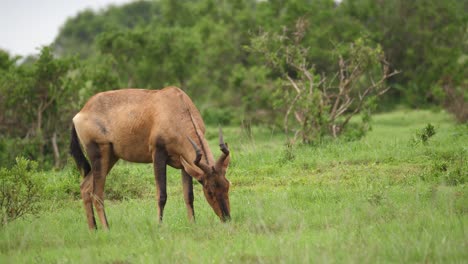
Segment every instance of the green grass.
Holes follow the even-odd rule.
[[[466,263],[468,259],[468,235],[464,228],[468,223],[467,161],[468,129],[467,125],[455,125],[449,116],[442,112],[418,111],[399,111],[376,116],[372,131],[362,140],[350,142],[337,141],[316,146],[295,146],[288,157],[283,135],[265,128],[254,128],[252,139],[237,127],[224,128],[225,137],[232,150],[232,161],[228,176],[233,185],[230,193],[232,222],[221,224],[203,197],[201,186],[195,185],[196,224],[188,223],[181,190],[180,172],[170,169],[168,179],[168,198],[163,225],[157,223],[154,181],[151,165],[137,165],[120,162],[108,177],[106,190],[113,199],[105,201],[111,231],[88,232],[81,200],[75,199],[79,186],[76,178],[76,191],[62,191],[64,178],[73,178],[73,170],[67,169],[61,172],[48,172],[42,177],[48,177],[49,193],[42,204],[42,213],[35,217],[22,218],[8,224],[0,230],[0,263],[276,263]],[[413,140],[418,131],[429,123],[435,126],[436,134],[424,145]],[[207,135],[212,146],[216,146],[216,128],[210,128]]]

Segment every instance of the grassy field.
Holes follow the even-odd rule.
[[[181,189],[180,171],[170,169],[168,179],[168,198],[163,225],[157,223],[154,181],[151,165],[137,165],[120,162],[108,177],[106,208],[111,231],[88,232],[81,201],[76,198],[79,186],[77,172],[69,168],[59,172],[44,172],[50,190],[66,181],[76,182],[76,189],[61,194],[60,190],[42,201],[40,214],[16,220],[0,229],[0,263],[272,263],[468,263],[468,193],[466,187],[467,177],[468,125],[455,125],[447,114],[440,112],[402,110],[375,116],[372,131],[362,140],[348,142],[340,141],[314,146],[284,147],[285,138],[281,134],[266,128],[254,128],[251,139],[239,128],[225,128],[225,138],[232,150],[232,163],[227,177],[232,183],[230,194],[232,222],[224,224],[219,221],[203,197],[201,186],[195,185],[196,225],[188,222]],[[424,145],[416,135],[429,123],[433,124],[437,133]],[[216,128],[212,128],[207,132],[213,149],[216,145]]]

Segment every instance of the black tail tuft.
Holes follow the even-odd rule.
[[[74,159],[79,170],[83,173],[83,177],[84,177],[90,172],[91,168],[89,163],[84,154],[80,145],[76,131],[74,124],[72,126],[71,132],[70,153]]]

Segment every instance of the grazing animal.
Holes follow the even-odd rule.
[[[163,212],[167,197],[166,188],[166,165],[182,170],[183,191],[189,220],[194,221],[195,217],[193,205],[194,198],[192,178],[196,179],[203,187],[204,194],[209,204],[222,221],[230,220],[230,206],[228,193],[230,184],[225,175],[230,159],[228,147],[224,142],[221,130],[219,136],[222,154],[216,162],[204,136],[205,128],[201,115],[189,97],[177,87],[168,87],[161,90],[127,89],[103,92],[94,95],[74,117],[71,134],[70,152],[84,178],[80,188],[89,228],[96,229],[96,222],[94,216],[93,203],[104,230],[109,228],[104,209],[104,188],[106,176],[118,159],[140,163],[153,163],[157,190],[158,212],[159,221],[163,220]],[[85,158],[81,145],[84,147],[90,162]]]

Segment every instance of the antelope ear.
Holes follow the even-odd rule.
[[[201,169],[195,166],[190,165],[182,156],[181,158],[181,162],[184,169],[187,173],[198,181],[203,181],[204,173]]]
[[[225,171],[229,165],[230,161],[230,155],[228,155],[224,160],[222,164],[222,167]]]

